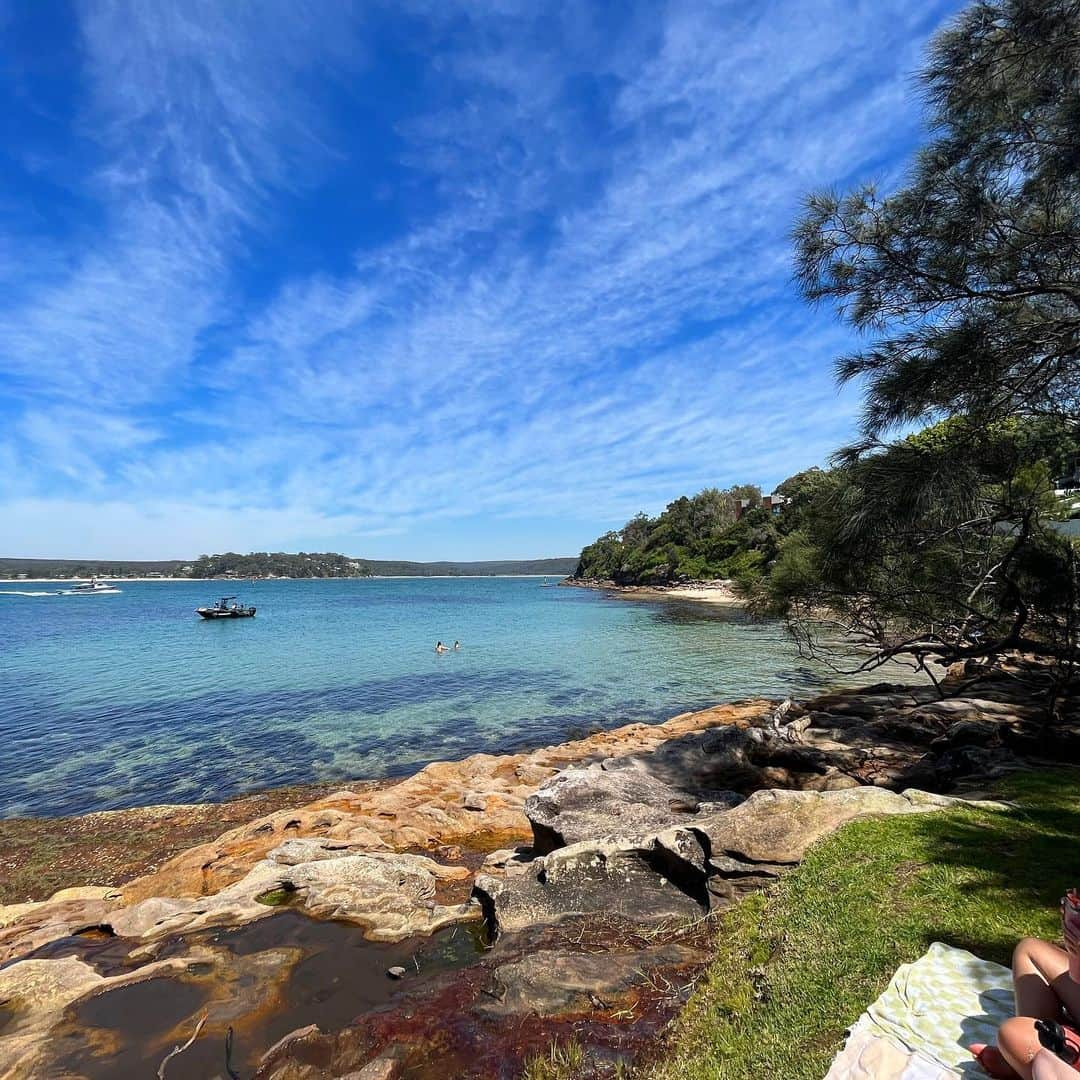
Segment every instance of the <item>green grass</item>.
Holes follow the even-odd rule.
[[[575,1040],[560,1041],[556,1040],[551,1045],[546,1053],[534,1056],[526,1064],[521,1080],[575,1080],[579,1076],[585,1057],[581,1044]]]
[[[918,958],[935,939],[1008,965],[1015,941],[1026,935],[1060,939],[1058,900],[1066,887],[1080,881],[1080,772],[1048,771],[1016,776],[1001,789],[1001,797],[1015,801],[1015,808],[999,811],[964,809],[854,823],[812,848],[804,863],[767,892],[754,895],[720,919],[716,957],[693,998],[674,1026],[661,1060],[637,1073],[652,1080],[731,1080],[781,1076],[788,1080],[820,1080],[843,1041],[845,1030],[884,989],[898,965]]]

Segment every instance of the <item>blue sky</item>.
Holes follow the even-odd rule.
[[[826,457],[854,431],[859,395],[835,390],[830,362],[853,343],[829,310],[809,310],[792,286],[789,229],[807,190],[874,179],[888,187],[899,179],[924,131],[913,78],[927,37],[960,6],[933,0],[707,0],[547,4],[537,0],[282,1],[138,0],[78,4],[0,0],[0,81],[6,129],[0,152],[0,555],[178,558],[227,549],[338,550],[371,557],[482,558],[573,554],[600,532],[702,486],[775,482]]]

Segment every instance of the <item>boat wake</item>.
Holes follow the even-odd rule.
[[[0,596],[12,596],[35,597],[55,596],[59,594],[54,591],[29,591],[7,590],[0,590]]]

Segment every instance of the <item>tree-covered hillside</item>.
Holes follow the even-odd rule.
[[[611,581],[620,585],[664,584],[713,578],[730,579],[763,610],[784,614],[830,609],[843,612],[849,624],[865,632],[864,618],[892,621],[899,632],[954,619],[981,621],[984,634],[997,622],[994,604],[1010,613],[1018,599],[1051,614],[1068,601],[1069,551],[1060,522],[1076,514],[1074,500],[1055,497],[1055,479],[1071,474],[1080,458],[1080,439],[1073,425],[1052,419],[999,421],[982,427],[954,417],[827,470],[813,468],[788,478],[774,492],[786,500],[777,507],[763,507],[760,488],[745,485],[678,498],[654,519],[643,513],[584,548],[574,575],[579,579]],[[954,602],[962,589],[965,606]],[[1007,580],[1002,568],[1015,566]]]
[[[137,562],[133,561],[0,558],[0,579],[34,578],[53,579],[168,577],[204,579],[258,577],[319,578],[386,576],[501,576],[531,574],[563,577],[573,572],[577,560],[571,557],[528,560],[507,560],[464,562],[420,562],[361,559],[334,553],[262,553],[202,555],[192,562],[174,561]]]
[[[716,578],[734,579],[745,591],[756,586],[775,559],[781,539],[799,526],[807,504],[825,474],[817,468],[792,476],[775,490],[788,501],[777,510],[763,507],[760,487],[742,484],[725,490],[710,487],[691,497],[679,497],[654,519],[641,512],[618,531],[611,531],[583,549],[575,575],[580,580],[609,580],[621,585],[658,584]],[[743,501],[748,504],[739,515]]]
[[[227,576],[313,578],[388,576],[500,576],[520,574],[547,574],[561,576],[571,573],[576,562],[571,558],[461,562],[446,561],[425,563],[405,561],[360,559],[334,553],[301,553],[296,554],[278,553],[227,554],[200,557],[191,567],[188,576],[202,578]]]
[[[193,578],[239,577],[264,577],[313,578],[351,577],[371,576],[372,571],[366,562],[336,553],[274,553],[260,552],[244,554],[230,552],[216,555],[203,555],[192,564],[186,575]]]

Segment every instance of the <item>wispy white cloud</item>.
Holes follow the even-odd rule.
[[[580,521],[578,543],[635,512],[707,483],[772,482],[823,457],[852,430],[856,396],[835,392],[828,361],[848,343],[843,332],[792,294],[787,231],[805,189],[900,169],[918,125],[909,81],[924,37],[952,7],[946,2],[709,4],[674,1],[616,17],[598,7],[555,9],[539,20],[532,4],[408,5],[425,57],[423,104],[397,123],[396,164],[436,193],[385,241],[355,248],[349,269],[280,270],[267,300],[249,296],[237,274],[257,230],[274,229],[298,190],[313,190],[359,151],[349,131],[336,127],[319,106],[363,62],[373,8],[321,7],[318,21],[283,5],[275,19],[230,5],[93,5],[83,19],[92,100],[85,117],[108,161],[91,179],[108,210],[99,245],[80,243],[15,297],[0,328],[0,366],[34,405],[14,428],[25,545],[44,550],[54,504],[82,521],[94,513],[63,485],[73,478],[127,506],[146,555],[192,546],[316,546],[317,541],[404,555],[508,555],[498,522],[532,518]],[[46,411],[73,400],[108,412],[98,438],[81,438],[83,414]],[[175,511],[197,525],[170,539],[151,522]],[[26,502],[26,475],[41,488]],[[467,521],[486,518],[483,537]]]

